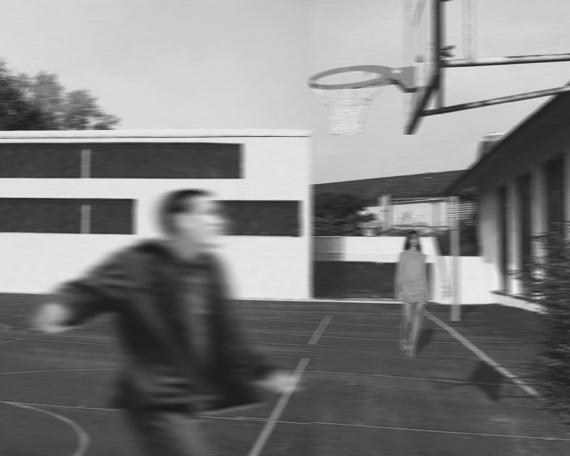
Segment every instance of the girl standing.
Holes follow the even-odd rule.
[[[426,275],[426,263],[425,256],[421,251],[420,239],[417,231],[410,231],[406,237],[404,248],[400,255],[396,270],[395,285],[395,296],[397,300],[402,301],[403,305],[401,328],[401,348],[407,356],[415,356],[418,335],[420,331],[424,308],[428,298],[428,291]]]

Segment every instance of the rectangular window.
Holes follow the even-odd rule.
[[[118,144],[93,144],[85,145],[91,152],[91,163],[90,178],[152,178],[167,179],[171,178],[184,179],[225,179],[242,177],[242,144],[214,143],[122,143]]]
[[[301,236],[301,214],[300,216],[301,205],[300,201],[223,201],[224,211],[230,223],[229,234],[234,235],[279,236]]]
[[[73,233],[118,234],[132,234],[134,230],[134,200],[80,199],[35,198],[0,198],[0,232],[41,233]]]
[[[547,190],[548,226],[550,231],[556,231],[563,232],[564,212],[564,158],[558,158],[553,160],[548,161],[546,165],[546,182]]]
[[[79,178],[81,173],[80,169],[81,157],[80,147],[75,144],[41,144],[0,144],[0,178]]]

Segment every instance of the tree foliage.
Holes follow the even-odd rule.
[[[340,194],[320,193],[315,196],[314,232],[317,236],[348,235],[354,235],[359,234],[358,224],[360,220],[359,212],[366,206],[364,200],[349,194]]]
[[[568,299],[570,295],[570,242],[563,230],[556,230],[535,238],[542,254],[530,260],[524,269],[518,275],[522,281],[529,297],[542,306],[545,311],[541,318],[542,322],[542,333],[541,348],[536,365],[536,375],[541,392],[555,410],[562,412],[566,419],[570,420],[570,305]]]
[[[60,83],[56,74],[44,72],[40,72],[31,76],[23,73],[17,74],[10,71],[4,62],[0,60],[0,130],[57,130],[70,129],[74,130],[93,129],[114,129],[120,121],[118,117],[105,113],[99,105],[96,98],[87,90],[66,90]]]
[[[44,129],[44,125],[41,111],[26,97],[19,84],[18,78],[11,73],[7,68],[4,62],[0,61],[0,130],[24,130],[33,129],[36,125],[40,129]]]

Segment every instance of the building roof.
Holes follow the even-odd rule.
[[[503,184],[511,179],[529,172],[532,168],[560,154],[570,143],[570,130],[567,125],[570,114],[570,93],[561,93],[540,107],[492,145],[488,151],[471,167],[446,189],[445,193],[449,195],[465,193],[474,190],[478,191],[482,186],[493,187]]]
[[[118,129],[114,130],[51,130],[29,131],[0,131],[0,142],[4,143],[11,142],[46,142],[75,141],[80,142],[101,141],[139,141],[146,142],[170,140],[183,140],[187,138],[208,138],[227,137],[231,138],[246,137],[309,137],[311,133],[305,130],[283,129],[153,129],[137,130]]]
[[[317,184],[314,186],[317,193],[349,194],[357,196],[366,200],[367,202],[377,204],[379,196],[386,195],[390,195],[394,198],[427,198],[444,196],[445,189],[453,182],[457,180],[464,170],[457,170],[451,171],[406,175],[358,180]]]

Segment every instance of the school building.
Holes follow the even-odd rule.
[[[311,259],[311,217],[310,187],[312,163],[310,138],[308,132],[293,130],[195,130],[129,131],[114,130],[110,131],[56,131],[0,132],[0,293],[47,293],[62,281],[74,278],[123,246],[159,234],[156,216],[158,205],[166,192],[186,188],[210,189],[221,201],[230,223],[230,231],[219,253],[225,257],[236,297],[244,299],[302,299],[310,297]]]
[[[532,237],[560,226],[560,222],[570,220],[570,130],[568,126],[570,111],[570,95],[562,94],[547,102],[507,134],[495,139],[490,147],[486,147],[480,159],[454,182],[447,190],[448,194],[459,195],[474,192],[479,194],[479,235],[482,259],[490,268],[489,285],[498,303],[528,307],[534,307],[524,299],[521,283],[511,272],[521,270],[526,259],[537,252],[537,246]]]

